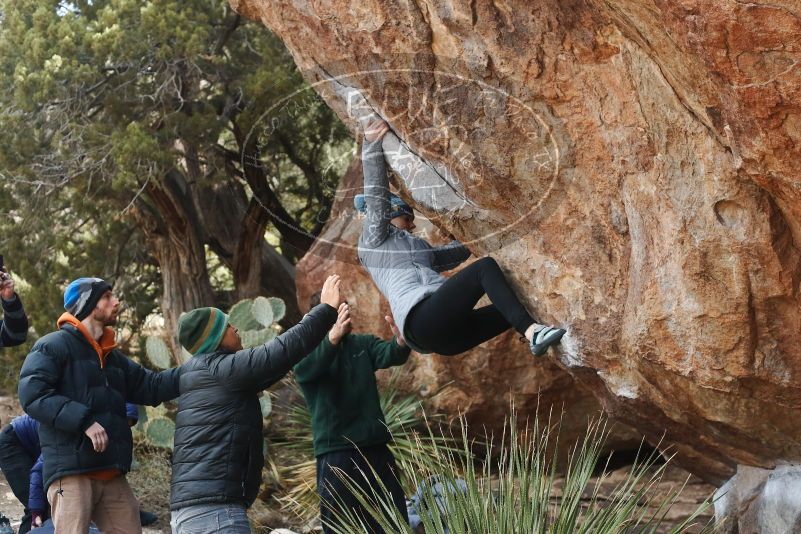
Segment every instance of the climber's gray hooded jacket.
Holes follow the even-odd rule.
[[[433,247],[424,240],[391,225],[390,220],[389,183],[381,139],[370,143],[365,142],[362,151],[366,215],[358,245],[358,256],[381,292],[389,302],[394,320],[400,331],[406,334],[405,324],[408,314],[415,305],[434,292],[445,282],[445,278],[439,273],[456,267],[470,256],[470,251],[456,240],[442,247]],[[420,348],[412,346],[417,352],[426,352]]]

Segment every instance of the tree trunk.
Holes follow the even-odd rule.
[[[211,248],[233,273],[236,299],[251,298],[259,295],[280,297],[286,302],[287,311],[284,327],[295,323],[301,316],[295,297],[294,266],[264,240],[264,233],[270,218],[256,199],[248,201],[244,188],[238,181],[231,180],[207,188],[197,195],[198,210],[203,214],[206,239]]]
[[[178,319],[182,313],[198,307],[214,305],[214,297],[207,270],[205,248],[199,229],[198,216],[190,196],[186,194],[187,184],[176,170],[168,174],[161,184],[148,184],[145,189],[149,203],[141,203],[135,212],[160,268],[163,285],[161,304],[166,329],[170,334],[170,343],[176,358],[181,353],[177,339]]]
[[[234,134],[240,148],[241,158],[244,163],[242,173],[254,196],[258,201],[281,236],[282,249],[286,257],[292,259],[298,258],[304,255],[314,242],[314,237],[309,235],[301,229],[298,221],[287,211],[274,191],[270,187],[264,170],[260,164],[260,152],[256,136],[248,138],[235,122],[233,128]]]

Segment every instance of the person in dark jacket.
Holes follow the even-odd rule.
[[[39,423],[26,414],[15,418],[0,431],[0,468],[17,500],[25,506],[18,533],[24,534],[32,528],[32,513],[28,505],[29,501],[29,490],[31,470],[41,452],[38,433]]]
[[[294,367],[295,377],[301,388],[311,414],[313,442],[317,471],[317,489],[321,502],[321,520],[325,534],[334,534],[332,527],[337,524],[337,517],[349,513],[360,517],[370,533],[380,534],[384,532],[373,518],[365,511],[355,495],[348,488],[342,474],[362,488],[364,497],[382,493],[382,487],[386,489],[400,515],[408,522],[404,493],[399,481],[395,460],[387,445],[391,438],[379,400],[375,371],[407,363],[410,353],[391,317],[385,317],[395,336],[393,340],[385,341],[375,336],[353,334],[349,305],[344,303],[339,306],[337,322],[314,351]],[[314,294],[310,303],[314,306],[320,297]]]
[[[43,456],[40,454],[30,471],[27,507],[30,511],[31,519],[31,526],[36,527],[41,527],[50,515],[50,509],[44,489],[42,472],[44,464]],[[139,418],[139,413],[138,406],[130,403],[126,403],[126,416],[130,427],[135,426]],[[144,511],[140,509],[139,513],[141,526],[147,526],[157,521],[157,516],[151,512]],[[35,441],[38,448],[38,434]],[[35,427],[38,429],[38,422]],[[22,534],[22,527],[19,533]],[[29,418],[26,414],[24,417]]]
[[[322,303],[309,312],[298,324],[265,345],[243,350],[237,330],[229,324],[227,315],[215,308],[196,309],[182,316],[179,322],[179,341],[193,357],[183,366],[172,459],[171,506],[172,534],[199,533],[237,534],[251,532],[246,512],[257,496],[264,462],[263,451],[262,417],[258,394],[282,378],[321,341],[336,320],[340,301],[338,276],[331,275],[322,288]]]
[[[40,422],[39,434],[44,461],[43,476],[55,526],[60,534],[85,534],[92,520],[106,534],[140,532],[139,507],[125,476],[130,469],[132,458],[132,437],[126,416],[125,402],[153,405],[178,397],[180,368],[154,373],[130,360],[116,347],[114,331],[110,327],[116,324],[120,303],[109,284],[99,278],[81,278],[70,283],[64,294],[65,313],[58,320],[59,330],[46,335],[38,340],[26,358],[20,374],[19,399],[26,413]]]
[[[15,291],[15,284],[13,279],[4,269],[0,268],[0,298],[4,315],[3,320],[0,320],[0,347],[8,347],[20,345],[26,341],[28,328],[28,320],[21,301]]]

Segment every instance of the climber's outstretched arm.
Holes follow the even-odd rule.
[[[365,139],[362,150],[362,157],[364,180],[364,192],[366,212],[360,244],[368,248],[375,248],[381,245],[389,236],[390,218],[389,183],[386,163],[382,146],[383,137],[388,130],[388,126],[382,121],[378,121],[369,125],[365,133]]]
[[[471,253],[467,248],[458,241],[454,240],[452,242],[443,246],[433,248],[434,259],[432,267],[437,272],[447,271],[456,267],[468,259]]]

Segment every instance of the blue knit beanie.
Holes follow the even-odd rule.
[[[400,216],[407,215],[414,218],[414,213],[412,208],[400,197],[394,194],[390,193],[389,197],[390,205],[390,210],[389,218],[391,219]],[[363,214],[366,212],[366,198],[364,194],[359,194],[354,197],[354,205],[356,210]]]
[[[90,315],[105,292],[112,290],[112,286],[100,278],[80,278],[71,282],[66,289],[64,293],[64,309],[79,320],[83,320]]]

